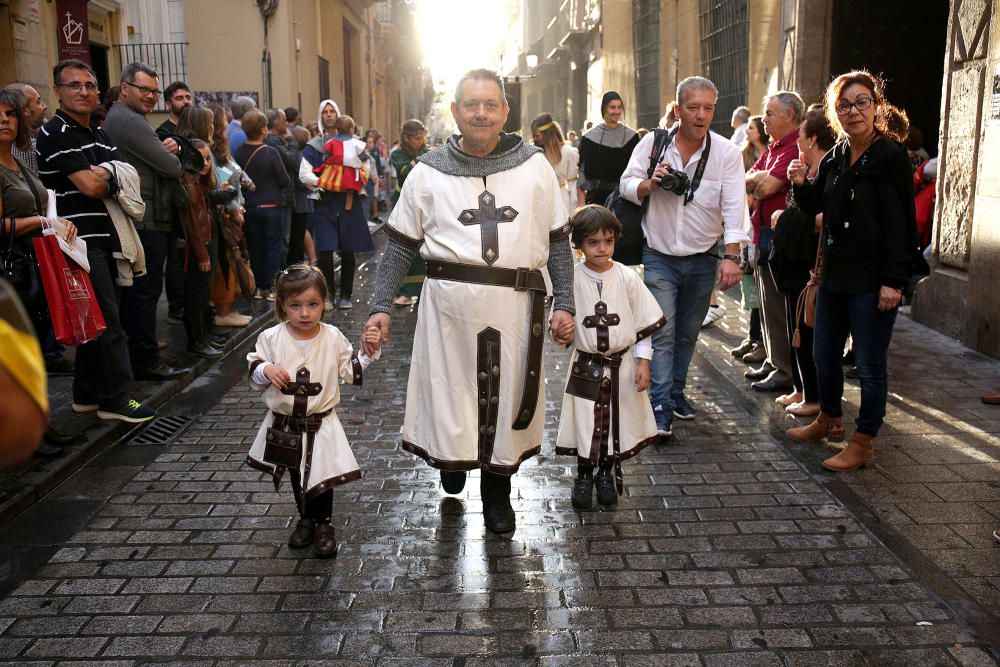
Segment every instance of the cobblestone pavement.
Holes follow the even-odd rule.
[[[547,431],[542,455],[524,465],[514,481],[518,528],[510,539],[485,533],[475,475],[459,498],[444,497],[435,472],[398,447],[414,311],[398,312],[384,359],[370,369],[364,389],[347,388],[339,411],[364,473],[363,479],[336,490],[335,521],[341,546],[338,559],[323,561],[286,547],[293,509],[287,485],[277,494],[270,481],[242,463],[263,412],[259,396],[240,380],[177,439],[144,462],[137,453],[122,485],[69,484],[59,491],[65,499],[104,497],[86,524],[65,540],[49,560],[0,604],[0,661],[45,664],[173,664],[584,665],[990,665],[996,662],[940,601],[799,464],[725,384],[695,368],[691,394],[699,409],[698,420],[676,426],[675,437],[625,463],[626,493],[616,510],[577,513],[568,506],[574,461],[552,453],[566,355],[547,349]],[[364,313],[334,314],[350,338],[356,338]]]
[[[994,646],[1000,645],[1000,550],[990,535],[1000,523],[1000,408],[982,404],[979,398],[1000,388],[1000,363],[976,353],[941,334],[901,316],[897,321],[890,353],[890,380],[886,422],[877,439],[876,465],[851,474],[835,475],[822,470],[818,463],[833,452],[816,444],[795,445],[786,441],[782,432],[797,422],[772,401],[774,395],[752,392],[742,376],[746,366],[729,355],[727,348],[735,345],[745,332],[748,318],[735,301],[722,297],[727,313],[720,325],[703,330],[699,340],[700,357],[750,401],[749,407],[821,483],[858,512],[869,514],[866,524],[925,578],[934,581],[936,589],[971,622],[981,627]],[[860,397],[856,380],[845,384],[845,422],[854,422]]]

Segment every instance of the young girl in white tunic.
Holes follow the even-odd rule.
[[[360,471],[334,408],[340,401],[340,383],[349,381],[356,385],[362,384],[363,371],[380,352],[370,358],[362,352],[354,353],[351,343],[336,327],[322,322],[328,289],[320,269],[304,264],[295,264],[279,274],[276,284],[275,312],[279,323],[259,334],[255,351],[248,354],[251,386],[262,390],[268,410],[247,458],[248,465],[271,474],[277,490],[284,474],[288,471],[300,518],[289,540],[289,547],[300,548],[313,544],[315,555],[324,558],[336,556],[336,539],[331,523],[333,487],[360,478]],[[376,328],[365,332],[365,341],[378,350],[382,339]]]
[[[650,335],[667,323],[655,299],[635,271],[612,260],[615,242],[622,227],[612,212],[602,206],[590,204],[577,210],[572,219],[572,238],[574,246],[584,254],[585,261],[575,267],[574,290],[576,307],[574,348],[564,397],[555,453],[577,456],[578,472],[572,494],[572,506],[577,509],[591,509],[596,485],[598,503],[603,506],[615,505],[622,488],[621,461],[633,456],[658,438],[654,415],[646,392],[650,381],[649,362],[653,355]]]

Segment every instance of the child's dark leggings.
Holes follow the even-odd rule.
[[[303,497],[298,471],[289,470],[289,475],[298,510],[301,518],[306,518],[322,524],[330,524],[332,515],[333,493],[331,489],[324,492],[304,506]]]
[[[352,295],[353,281],[355,270],[355,254],[350,252],[340,252],[341,265],[340,298],[350,300]],[[322,251],[317,253],[317,264],[326,279],[331,300],[335,300],[334,269],[333,251]]]

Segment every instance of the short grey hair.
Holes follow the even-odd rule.
[[[750,116],[750,109],[745,106],[739,106],[734,110],[733,115],[736,118],[740,120],[740,122],[744,124],[748,123]]]
[[[492,81],[497,84],[500,90],[502,103],[506,103],[506,96],[504,83],[503,79],[496,71],[484,68],[469,70],[459,80],[456,86],[454,100],[456,104],[460,101],[462,87],[465,81],[470,80],[487,80]]]
[[[704,77],[698,76],[691,76],[680,81],[676,90],[676,99],[678,105],[683,105],[688,92],[695,90],[707,90],[713,93],[717,100],[719,94],[718,89],[712,81]]]
[[[276,125],[285,116],[284,111],[276,108],[271,108],[266,112],[267,124],[268,130],[273,130]]]
[[[794,112],[792,120],[796,125],[800,124],[803,119],[805,107],[804,101],[798,93],[791,91],[779,91],[779,92],[766,96],[764,100],[765,105],[772,100],[776,100],[784,113],[790,109]]]
[[[120,80],[129,83],[134,82],[136,73],[141,72],[153,78],[159,78],[156,70],[151,66],[142,62],[134,62],[126,65],[122,70],[120,76]]]
[[[239,120],[250,110],[256,108],[256,103],[254,99],[248,96],[244,96],[240,95],[232,99],[230,103],[230,108],[233,118]]]

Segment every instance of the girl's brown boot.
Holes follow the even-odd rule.
[[[830,442],[842,442],[844,438],[844,427],[841,417],[833,417],[824,412],[820,412],[812,422],[806,426],[793,428],[786,431],[786,435],[793,441],[802,442],[815,441],[825,438]]]
[[[875,456],[874,441],[872,436],[855,432],[845,448],[838,454],[823,461],[822,466],[829,470],[837,472],[845,472],[852,471],[869,464],[873,463]]]

